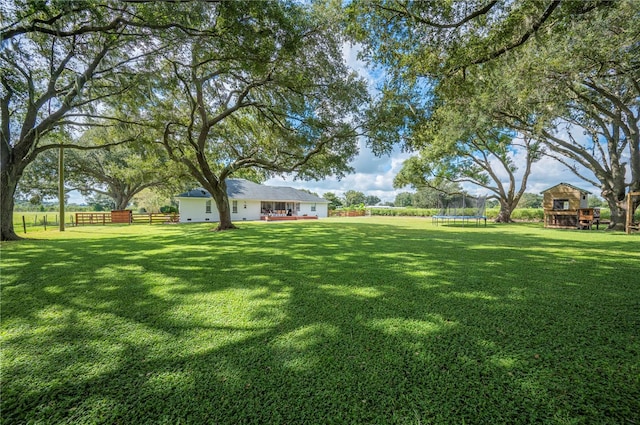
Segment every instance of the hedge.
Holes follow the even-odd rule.
[[[370,208],[370,215],[377,216],[403,216],[430,217],[440,213],[440,209],[408,208]],[[544,212],[542,208],[517,208],[512,213],[511,217],[513,220],[532,221],[544,221]],[[500,210],[498,206],[497,208],[490,208],[486,210],[486,215],[488,219],[495,219],[498,215]],[[608,208],[601,208],[601,219],[606,220],[610,219],[610,212]],[[467,215],[472,215],[475,213],[469,210]]]

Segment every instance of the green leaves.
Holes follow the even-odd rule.
[[[640,188],[640,137],[639,120],[640,81],[637,70],[639,22],[640,10],[637,2],[494,1],[486,2],[447,1],[405,2],[390,0],[376,3],[353,1],[347,6],[350,22],[347,28],[350,35],[365,46],[364,59],[385,69],[395,92],[392,96],[384,91],[369,113],[374,124],[367,129],[370,139],[388,139],[385,149],[396,142],[420,151],[420,157],[431,174],[468,179],[499,193],[506,202],[512,192],[498,182],[490,187],[488,183],[496,178],[495,167],[507,171],[512,189],[516,169],[524,170],[524,185],[532,162],[540,158],[543,146],[577,175],[611,195],[608,204],[613,211],[618,198],[629,188]],[[500,133],[526,136],[527,159],[518,165],[509,158],[511,148],[495,138]],[[398,108],[400,96],[410,99],[413,95],[431,96],[430,102],[422,102],[423,109],[416,119],[411,108]],[[631,178],[625,181],[625,167],[620,158],[630,158]],[[431,89],[425,92],[420,81],[426,80]],[[486,161],[493,156],[497,162]]]

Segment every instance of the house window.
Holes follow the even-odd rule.
[[[233,200],[232,203],[232,213],[238,213],[238,202],[237,200]]]
[[[553,210],[569,210],[569,200],[567,199],[554,199],[553,202]]]
[[[212,202],[211,200],[207,200],[205,204],[205,213],[209,214],[213,211],[211,211]]]
[[[316,210],[316,205],[315,203],[311,205],[311,212],[315,212]]]

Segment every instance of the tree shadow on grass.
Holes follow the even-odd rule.
[[[634,246],[625,241],[574,240],[569,250],[555,235],[490,233],[478,230],[430,229],[369,224],[321,222],[308,225],[253,226],[222,234],[201,231],[203,227],[187,226],[136,238],[25,242],[25,248],[3,251],[2,321],[3,337],[3,421],[10,423],[288,423],[615,423],[638,420],[638,313],[640,289],[631,270],[635,263],[618,258]]]

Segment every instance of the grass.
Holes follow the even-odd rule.
[[[640,423],[640,237],[609,232],[546,230],[536,224],[477,227],[432,226],[429,219],[365,218],[276,223],[242,223],[239,231],[210,233],[211,224],[165,226],[121,225],[69,228],[63,233],[54,231],[31,233],[32,240],[2,244],[1,263],[2,423],[77,424],[281,423],[304,424],[501,424],[629,424]]]
[[[30,237],[31,232],[39,230],[38,228],[44,229],[45,218],[47,225],[47,230],[56,230],[59,223],[59,213],[57,212],[13,212],[13,223],[15,232],[22,237]],[[71,223],[71,216],[76,214],[74,213],[67,213],[65,216],[65,223]],[[27,235],[24,234],[24,227],[27,227]],[[23,221],[23,216],[24,218],[24,224]]]

